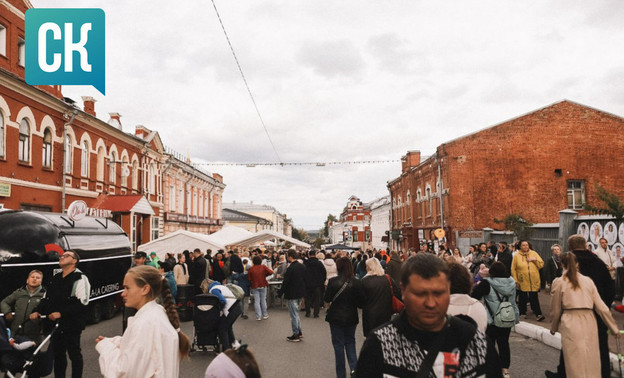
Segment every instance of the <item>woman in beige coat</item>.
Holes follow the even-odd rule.
[[[561,332],[562,347],[567,377],[601,377],[600,355],[598,343],[598,331],[594,311],[599,315],[612,333],[618,337],[620,332],[608,308],[601,299],[594,283],[590,278],[578,273],[578,265],[575,254],[568,252],[562,255],[563,275],[554,280],[551,289],[551,310],[552,322],[550,331],[553,336],[556,331]]]
[[[520,316],[522,319],[526,318],[527,301],[530,301],[532,311],[536,315],[536,319],[539,321],[546,319],[542,314],[538,298],[538,293],[541,285],[539,271],[544,266],[544,262],[538,253],[532,250],[528,241],[519,242],[520,248],[519,252],[514,255],[511,267],[511,273],[516,283],[518,291]]]

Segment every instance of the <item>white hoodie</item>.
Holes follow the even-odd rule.
[[[326,258],[323,262],[327,274],[326,277],[325,286],[327,286],[329,279],[337,276],[337,270],[335,262],[332,258]]]
[[[466,294],[451,294],[449,306],[446,314],[457,315],[461,314],[466,315],[473,319],[477,324],[479,331],[485,332],[487,325],[487,313],[483,304],[479,301]]]

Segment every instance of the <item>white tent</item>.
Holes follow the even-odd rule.
[[[208,249],[216,250],[225,248],[225,245],[213,241],[208,238],[208,235],[196,233],[184,230],[179,230],[139,246],[136,250],[146,252],[148,255],[152,252],[156,252],[160,259],[164,258],[165,253],[180,253],[186,250],[192,251],[196,248],[200,249],[204,252]]]
[[[258,244],[265,241],[273,239],[277,239],[287,241],[297,246],[308,248],[312,247],[306,243],[288,236],[284,234],[269,230],[261,230],[252,235],[242,239],[228,243],[227,246],[250,246]]]
[[[224,226],[221,230],[206,236],[208,240],[220,245],[226,246],[231,244],[231,242],[243,239],[251,236],[253,233],[243,228],[235,226]]]

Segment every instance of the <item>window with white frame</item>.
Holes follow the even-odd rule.
[[[19,130],[19,146],[18,150],[19,156],[19,161],[24,162],[29,162],[30,156],[30,126],[27,120],[25,118],[21,120]]]
[[[429,216],[432,215],[433,206],[431,194],[431,189],[432,188],[428,187],[426,189],[426,196],[428,200],[428,211],[427,215]]]
[[[4,116],[2,112],[0,112],[0,157],[4,157],[5,153],[4,152],[4,133],[5,129],[4,124]]]
[[[160,218],[155,216],[152,216],[152,223],[151,236],[151,240],[155,240],[158,239],[159,235]]]
[[[132,165],[132,188],[135,190],[137,190],[138,186],[138,178],[139,166],[138,161],[135,160]]]
[[[185,214],[187,214],[191,215],[191,192],[189,191],[187,191],[187,197],[186,201]]]
[[[65,146],[64,167],[64,171],[66,174],[70,174],[72,170],[72,153],[73,149],[71,141],[71,138],[68,134],[65,138]]]
[[[52,134],[49,128],[44,131],[42,151],[42,164],[44,168],[52,168]]]
[[[154,163],[149,164],[148,175],[148,192],[151,194],[155,194],[155,185],[156,175]]]
[[[105,148],[101,145],[97,150],[97,155],[96,176],[96,180],[102,182],[104,181],[105,171]]]
[[[212,216],[209,213],[209,209],[208,194],[206,194],[206,196],[204,198],[204,203],[205,213],[207,217],[208,217]]]
[[[87,141],[84,141],[82,145],[81,158],[81,176],[84,177],[88,177],[89,171],[89,146]]]
[[[197,215],[197,201],[198,197],[196,192],[194,193],[193,194],[192,211],[192,215]]]
[[[204,205],[203,196],[203,192],[200,192],[199,196],[198,207],[199,208],[198,212],[198,216],[203,217],[204,215],[204,210],[203,203]]]
[[[170,185],[169,190],[169,211],[171,212],[175,211],[176,207],[175,187],[174,185]]]
[[[117,170],[116,172],[117,161],[117,157],[114,151],[112,151],[110,157],[109,176],[109,180],[110,184],[116,184]]]
[[[180,188],[179,190],[178,188],[178,212],[183,214],[185,213],[184,206],[184,190]]]
[[[128,161],[126,157],[122,157],[121,174],[121,184],[123,187],[127,187],[128,175],[129,172]]]
[[[18,64],[23,67],[25,66],[25,41],[22,37],[18,38]]]
[[[0,24],[0,55],[6,56],[7,32],[6,28],[4,25]]]
[[[579,210],[584,208],[585,202],[585,182],[582,180],[567,180],[567,188],[568,208],[573,209]]]

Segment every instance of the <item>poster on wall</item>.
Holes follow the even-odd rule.
[[[577,230],[577,234],[581,235],[587,240],[589,240],[589,229],[588,225],[584,222],[583,222],[579,224]]]
[[[608,245],[613,245],[617,240],[618,235],[617,234],[618,232],[616,224],[612,221],[609,221],[609,222],[605,224],[603,235],[603,236],[607,241]]]
[[[624,243],[624,222],[622,222],[619,227],[619,241],[622,243]]]
[[[591,241],[593,244],[598,245],[599,241],[603,234],[603,229],[600,223],[598,222],[593,222],[590,228],[590,237]]]
[[[587,244],[587,248],[588,250],[593,252],[595,249],[595,245],[593,243],[589,242]]]
[[[620,259],[624,257],[623,252],[624,254],[624,246],[623,244],[618,242],[613,245],[611,249],[613,253],[616,260],[616,266],[619,267],[623,266],[623,265]]]

